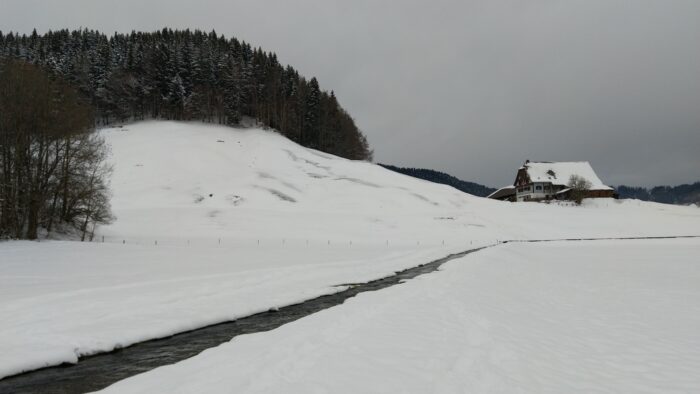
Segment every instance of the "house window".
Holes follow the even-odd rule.
[[[536,185],[535,188],[536,191],[540,191],[542,190],[542,186],[540,185]]]

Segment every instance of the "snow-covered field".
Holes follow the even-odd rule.
[[[118,382],[102,392],[109,393],[395,393],[700,393],[700,268],[700,240],[595,241],[500,245],[445,264],[441,272],[430,274],[378,292],[366,292],[340,305],[265,333],[242,336],[185,361]]]
[[[98,230],[95,243],[60,242],[0,242],[0,377],[48,365],[75,361],[77,357],[226,320],[340,290],[336,285],[373,279],[456,252],[509,239],[530,239],[674,235],[700,235],[700,209],[630,201],[596,200],[579,207],[527,203],[513,204],[473,197],[446,186],[430,183],[395,173],[369,163],[348,161],[299,146],[275,133],[256,129],[240,130],[193,123],[145,122],[102,131],[112,148],[114,168],[112,205],[118,220]]]

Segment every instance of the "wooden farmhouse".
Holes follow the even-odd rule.
[[[558,199],[563,200],[571,199],[571,190],[569,183],[572,176],[578,176],[590,182],[591,186],[585,193],[585,198],[607,198],[616,197],[614,189],[602,183],[588,162],[531,162],[528,159],[518,171],[513,185],[502,188],[491,194],[489,198],[514,201],[537,201]]]

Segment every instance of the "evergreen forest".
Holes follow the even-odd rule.
[[[116,33],[110,36],[94,30],[61,30],[38,34],[35,29],[30,35],[0,32],[0,59],[22,60],[49,70],[51,74],[65,80],[87,97],[93,108],[97,126],[144,119],[193,120],[237,126],[248,118],[265,127],[275,129],[298,144],[350,159],[372,160],[372,153],[367,140],[350,115],[340,105],[334,93],[322,91],[316,78],[307,79],[291,66],[281,65],[275,53],[263,51],[235,38],[227,38],[214,32],[164,29],[154,32]]]

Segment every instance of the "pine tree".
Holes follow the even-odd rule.
[[[310,80],[308,92],[305,103],[304,124],[302,144],[306,144],[317,149],[320,135],[320,105],[321,95],[319,85],[315,77]]]

